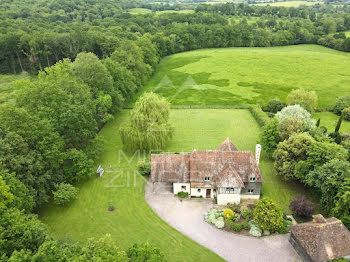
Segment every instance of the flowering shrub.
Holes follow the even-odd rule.
[[[232,219],[235,215],[235,213],[230,208],[226,208],[224,211],[224,213],[223,213],[225,218],[228,219]]]

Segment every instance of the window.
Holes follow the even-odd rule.
[[[181,188],[181,190],[186,190],[186,186],[182,185]]]
[[[250,182],[253,182],[257,179],[255,177],[250,177]]]
[[[254,190],[255,189],[248,189],[248,193],[251,194],[253,194]]]
[[[214,194],[216,191],[216,189],[213,189]]]
[[[201,191],[201,189],[197,189],[197,192],[200,193]]]
[[[205,177],[204,180],[205,181],[207,182],[210,181],[210,177]]]
[[[234,192],[234,188],[226,188],[225,193],[228,194],[233,194]]]

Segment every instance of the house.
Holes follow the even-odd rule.
[[[191,153],[169,154],[151,154],[151,182],[156,183],[172,183],[173,187],[173,193],[176,194],[181,191],[186,192],[192,196],[207,198],[212,198],[217,197],[217,201],[219,205],[225,205],[228,203],[240,203],[241,199],[259,199],[263,178],[257,162],[252,152],[248,151],[239,151],[228,137],[215,151],[198,151],[193,149]],[[260,155],[260,144],[257,147],[257,159]]]
[[[321,262],[343,257],[349,260],[350,258],[350,231],[345,227],[341,221],[334,217],[325,219],[322,215],[315,215],[312,222],[309,222],[296,225],[290,227],[291,231],[290,242],[304,262]]]

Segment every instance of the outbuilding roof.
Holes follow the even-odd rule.
[[[305,223],[291,226],[291,233],[297,243],[308,255],[314,262],[326,261],[345,256],[350,256],[350,231],[345,227],[341,221],[334,217],[326,219],[321,215],[316,215],[312,222]]]

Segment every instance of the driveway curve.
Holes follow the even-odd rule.
[[[214,206],[213,201],[204,199],[181,200],[175,197],[171,192],[161,191],[157,190],[157,192],[153,194],[153,188],[151,183],[147,183],[145,189],[145,197],[147,202],[154,211],[164,220],[170,225],[198,243],[214,252],[226,260],[234,262],[260,262],[264,261],[271,262],[291,262],[302,261],[291,245],[288,240],[290,234],[268,236],[260,239],[252,237],[240,235],[220,230],[205,222],[203,218],[206,211]]]

